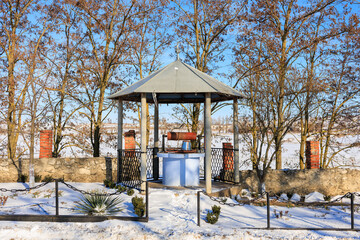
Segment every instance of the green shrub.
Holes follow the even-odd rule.
[[[221,207],[219,206],[214,205],[213,207],[212,205],[212,211],[215,215],[219,216],[221,211]]]
[[[331,200],[331,196],[329,195],[325,195],[323,197],[325,202],[326,201],[330,201]]]
[[[212,211],[208,211],[206,218],[206,221],[211,224],[215,224],[217,222],[220,215],[221,209],[221,207],[219,206],[214,205],[213,207],[212,205]]]
[[[127,189],[125,186],[119,185],[118,184],[117,189],[119,192],[125,192]]]
[[[137,215],[140,217],[143,217],[145,214],[145,205],[144,201],[142,197],[138,197],[136,196],[132,198],[132,203],[134,207],[135,213]]]
[[[289,192],[287,193],[286,194],[289,201],[290,201],[291,197],[292,199],[293,193]]]
[[[130,196],[132,196],[134,194],[134,190],[132,189],[128,189],[127,191],[127,195]]]
[[[252,192],[251,195],[252,198],[258,198],[259,196],[259,194],[255,192]]]
[[[98,195],[91,195],[85,194],[75,206],[74,211],[81,213],[83,213],[89,215],[111,215],[122,211],[123,209],[118,206],[124,201],[118,196],[117,197]]]
[[[103,182],[105,186],[105,187],[109,187],[110,180],[107,179],[106,178]]]
[[[23,183],[27,182],[28,178],[28,176],[24,174],[21,174],[19,178],[18,176],[17,182],[22,182]]]
[[[41,180],[42,176],[40,175],[35,174],[35,182],[41,182]]]
[[[104,182],[105,187],[112,188],[116,188],[117,187],[115,182],[105,179]]]
[[[42,182],[49,182],[53,181],[53,177],[49,175],[46,175],[42,180]]]

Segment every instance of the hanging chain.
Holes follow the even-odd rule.
[[[10,193],[22,192],[38,189],[42,187],[43,187],[51,182],[52,182],[52,180],[50,181],[45,182],[33,187],[21,189],[12,189],[0,188],[0,191],[3,192],[12,192]]]
[[[217,202],[221,205],[226,205],[231,207],[238,206],[242,206],[246,204],[250,204],[256,202],[264,197],[265,194],[266,196],[266,193],[264,193],[256,198],[251,200],[237,203],[227,203],[221,198],[217,198],[209,195],[202,191],[203,194],[207,196],[213,201]],[[343,199],[344,198],[351,198],[352,194],[355,196],[360,197],[360,193],[354,192],[355,193],[348,192],[348,193],[333,200],[328,202],[316,202],[316,204],[320,204],[325,205],[334,203],[339,201]],[[268,193],[274,196],[278,199],[282,198],[281,197],[271,192]],[[301,204],[302,203],[291,201],[291,203]]]
[[[224,205],[232,207],[239,206],[244,206],[246,204],[250,204],[255,202],[263,198],[266,194],[267,193],[264,193],[260,195],[256,198],[245,202],[233,203],[226,203],[223,199],[214,197],[207,194],[206,192],[202,191],[203,194],[207,196],[213,201],[217,202],[221,205]]]
[[[123,193],[128,190],[121,191],[117,190],[116,192],[110,193],[99,193],[89,192],[79,189],[74,186],[71,185],[67,183],[62,180],[59,180],[59,182],[63,183],[65,186],[73,190],[74,191],[80,192],[80,193],[84,195],[99,196],[108,196],[119,195]]]

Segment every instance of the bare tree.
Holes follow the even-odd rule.
[[[320,128],[316,135],[320,141],[320,168],[334,167],[336,165],[335,160],[337,156],[348,149],[360,145],[360,140],[356,138],[358,124],[357,123],[360,116],[359,111],[360,107],[358,99],[360,91],[360,84],[358,58],[360,50],[358,41],[358,37],[350,36],[343,39],[342,44],[329,52],[328,59],[326,63],[327,68],[326,85],[325,92],[320,96],[322,103],[320,107]],[[352,140],[342,141],[345,135],[351,136]]]
[[[206,73],[210,73],[215,67],[217,62],[223,61],[223,52],[231,47],[227,41],[227,34],[233,30],[234,25],[240,17],[245,8],[245,1],[222,0],[212,1],[191,0],[187,1],[172,0],[176,5],[175,31],[181,42],[180,47],[186,56],[186,61],[190,62],[196,68]],[[191,126],[190,131],[197,133],[199,129],[200,103],[183,105],[185,110],[181,112],[188,115],[188,119]],[[197,143],[193,142],[193,147]]]
[[[76,115],[83,106],[74,100],[71,96],[75,89],[79,87],[79,83],[75,81],[77,73],[77,62],[84,56],[84,52],[81,52],[79,48],[87,35],[83,33],[83,29],[80,23],[80,18],[73,5],[63,2],[60,8],[58,9],[59,13],[58,18],[59,22],[56,33],[58,40],[51,42],[51,47],[48,52],[44,53],[44,57],[48,60],[48,67],[50,72],[51,70],[52,81],[48,83],[46,91],[49,107],[51,113],[50,117],[54,133],[53,150],[53,157],[59,157],[61,153],[64,149],[73,145],[72,141],[63,141],[66,137],[65,131],[70,122]]]
[[[23,124],[23,112],[26,107],[26,96],[30,85],[34,79],[34,73],[38,66],[38,58],[40,49],[43,47],[43,39],[48,31],[53,25],[52,18],[56,13],[51,5],[44,4],[34,0],[22,1],[18,1],[14,2],[9,0],[0,2],[1,34],[0,47],[2,50],[3,61],[6,67],[7,103],[7,113],[8,157],[18,169],[18,175],[21,176],[21,166],[16,164],[17,155],[17,146],[18,140]],[[23,73],[24,62],[26,62],[27,72]]]
[[[135,38],[133,31],[138,27],[133,18],[138,14],[147,11],[147,5],[139,1],[124,2],[116,0],[109,1],[77,1],[72,4],[78,8],[82,21],[86,28],[87,41],[82,48],[85,54],[86,58],[81,59],[78,68],[80,74],[78,80],[81,85],[81,91],[74,97],[84,108],[80,115],[86,118],[90,124],[90,131],[89,131],[94,157],[100,156],[101,128],[104,120],[112,107],[111,101],[106,101],[105,96],[107,92],[120,87],[113,76],[120,65],[126,63],[132,52],[130,47]]]
[[[294,121],[294,117],[299,117],[302,112],[294,113],[294,106],[297,99],[295,95],[297,95],[304,91],[304,87],[297,84],[298,77],[295,73],[302,53],[310,48],[320,41],[324,41],[336,35],[340,30],[333,28],[323,31],[314,38],[310,38],[306,35],[313,21],[313,18],[324,12],[331,12],[336,11],[336,4],[342,1],[330,0],[319,0],[310,2],[306,4],[294,0],[286,1],[277,1],[268,0],[264,1],[253,1],[249,18],[249,25],[243,29],[246,33],[245,38],[250,38],[259,44],[255,45],[264,63],[271,73],[267,78],[272,78],[274,92],[272,100],[274,104],[274,127],[273,131],[276,156],[276,169],[282,169],[282,142],[288,128]]]

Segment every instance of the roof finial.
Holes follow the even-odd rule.
[[[176,50],[175,51],[177,55],[177,60],[181,59],[179,57],[180,50],[179,49],[179,43],[177,43]]]

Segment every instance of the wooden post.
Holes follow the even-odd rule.
[[[238,102],[236,98],[235,98],[233,102],[233,125],[234,143],[234,181],[238,183],[240,182],[239,169],[240,165],[239,160],[239,137],[238,118]]]
[[[118,152],[117,159],[117,183],[121,182],[122,181],[121,177],[122,173],[122,144],[123,126],[123,101],[119,99],[118,102],[118,125],[117,148]]]
[[[147,104],[146,97],[146,93],[141,93],[141,172],[141,179],[143,182],[141,185],[141,190],[143,193],[146,189],[146,185],[145,181],[147,180],[146,169],[147,171],[147,158],[146,139],[146,102]]]
[[[159,176],[159,159],[157,155],[157,154],[159,151],[159,117],[158,104],[154,104],[154,145],[153,164],[153,176],[154,180],[158,180]]]
[[[211,171],[211,93],[206,93],[205,96],[205,115],[204,113],[205,119],[204,118],[205,127],[205,172],[206,192],[208,194],[212,192]]]

